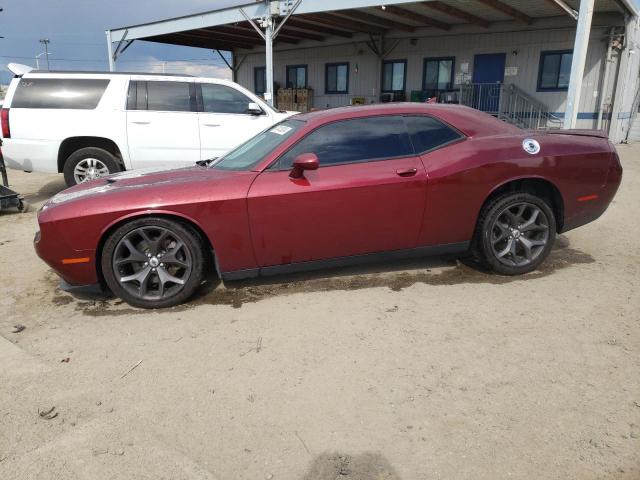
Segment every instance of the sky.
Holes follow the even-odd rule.
[[[35,57],[45,51],[38,39],[49,38],[50,65],[52,69],[108,70],[105,34],[105,29],[114,28],[222,8],[237,4],[247,3],[247,0],[0,0],[0,8],[5,9],[0,14],[0,41],[0,84],[7,84],[12,75],[5,66],[11,61],[36,66]],[[205,49],[165,45],[137,41],[118,59],[118,70],[159,72],[180,73],[227,78],[231,77],[230,71],[216,53]],[[40,68],[46,64],[45,55],[40,55]],[[640,0],[633,1],[640,6]]]
[[[12,62],[36,66],[35,56],[45,51],[39,39],[49,38],[50,69],[75,70],[108,70],[105,30],[221,8],[248,1],[230,0],[0,0],[0,36],[4,37],[0,42],[0,84],[7,84],[12,76],[5,66]],[[124,71],[145,71],[179,73],[227,78],[231,78],[230,70],[215,52],[205,49],[157,44],[147,42],[135,41],[117,61],[118,69]],[[45,55],[41,55],[39,60],[41,69],[46,65]]]

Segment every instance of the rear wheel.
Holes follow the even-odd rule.
[[[104,246],[101,261],[102,271],[106,282],[112,292],[131,305],[144,308],[161,308],[173,306],[186,301],[200,285],[203,279],[204,261],[203,246],[198,234],[190,227],[175,221],[162,218],[151,217],[135,220],[122,226],[110,235]]]
[[[545,259],[551,250],[555,239],[556,225],[554,213],[545,199],[528,193],[518,192],[508,194],[495,198],[484,206],[479,219],[474,244],[475,253],[485,265],[497,272],[506,275],[515,275],[522,274],[535,270]]]
[[[103,149],[95,147],[85,147],[74,152],[66,159],[63,170],[65,179],[68,186],[71,186],[121,171],[122,169],[118,160],[113,154]]]

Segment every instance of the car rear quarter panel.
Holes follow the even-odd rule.
[[[424,246],[468,241],[472,238],[478,216],[483,205],[493,192],[512,181],[523,179],[542,179],[548,181],[559,190],[564,206],[564,230],[580,223],[580,218],[589,219],[598,209],[604,210],[611,200],[601,196],[591,202],[580,202],[578,198],[603,193],[612,155],[611,148],[606,139],[582,136],[552,135],[536,135],[524,131],[520,133],[471,138],[421,156],[429,177],[427,205],[420,243]],[[540,153],[532,155],[523,150],[522,141],[526,138],[535,138],[541,144]]]

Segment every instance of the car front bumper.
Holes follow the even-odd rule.
[[[94,285],[99,283],[97,272],[95,256],[95,250],[76,250],[65,244],[60,235],[56,235],[54,229],[41,225],[41,230],[36,233],[34,239],[34,248],[38,256],[46,263],[68,284],[72,286],[81,286]]]

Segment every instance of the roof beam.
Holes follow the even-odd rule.
[[[366,23],[384,27],[386,28],[400,30],[408,32],[414,32],[416,28],[410,25],[367,13],[357,10],[340,10],[333,13],[361,21]]]
[[[326,38],[323,36],[308,32],[296,30],[289,29],[289,21],[283,25],[281,32],[278,36],[278,38],[283,35],[287,37],[298,39],[304,39],[318,41],[322,41]]]
[[[262,41],[258,39],[252,39],[222,38],[217,39],[209,34],[195,33],[198,31],[190,31],[186,32],[177,32],[174,34],[166,35],[177,38],[186,38],[196,40],[201,40],[207,42],[213,42],[214,44],[219,40],[220,43],[231,45],[236,45],[241,48],[248,47],[250,48],[255,45],[262,44]]]
[[[187,46],[211,49],[218,49],[226,51],[233,51],[238,48],[247,49],[252,49],[254,45],[246,44],[241,44],[225,42],[216,42],[209,37],[208,41],[202,41],[205,39],[195,39],[184,37],[180,37],[174,34],[163,35],[143,38],[143,40],[152,42]]]
[[[555,7],[562,12],[567,14],[575,20],[577,20],[578,16],[578,12],[573,9],[572,7],[562,0],[546,0],[547,2]]]
[[[224,26],[216,27],[213,29],[205,29],[215,35],[220,34],[229,36],[233,36],[246,39],[251,41],[260,39],[261,45],[263,42],[253,28],[249,26],[239,25],[233,26]],[[299,43],[299,39],[285,35],[279,35],[277,39],[284,43],[288,43],[295,44]]]
[[[349,31],[369,33],[382,33],[386,30],[381,27],[372,26],[365,23],[349,20],[327,14],[308,14],[303,16],[303,19]]]
[[[418,5],[427,9],[432,9],[453,17],[455,17],[466,21],[469,23],[480,26],[487,29],[491,23],[489,21],[447,4],[440,1],[430,1],[428,2],[419,3]]]
[[[529,25],[533,22],[532,18],[499,0],[476,0],[479,2],[494,9],[523,23]]]
[[[450,30],[451,25],[429,17],[399,7],[388,5],[385,8],[379,7],[383,12],[416,22],[444,30]]]
[[[317,25],[310,22],[299,16],[295,16],[294,18],[290,18],[287,22],[285,28],[291,28],[306,31],[304,32],[311,31],[321,33],[328,35],[338,36],[346,38],[350,38],[353,36],[352,33],[324,26]]]
[[[232,34],[216,30],[208,29],[204,30],[196,30],[188,32],[179,32],[179,34],[186,35],[198,35],[198,38],[208,38],[212,40],[221,40],[225,41],[247,43],[256,44],[263,43],[259,37],[236,34]]]

